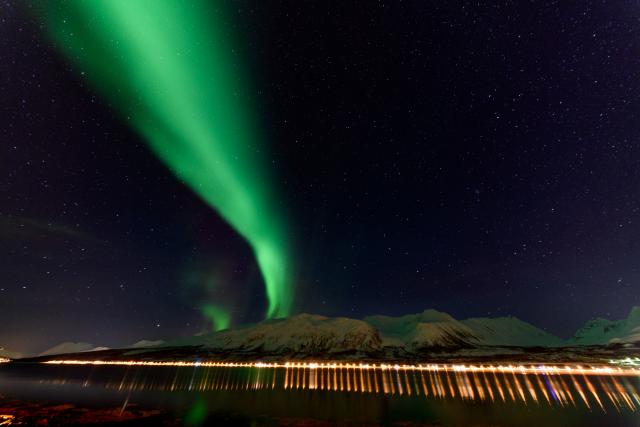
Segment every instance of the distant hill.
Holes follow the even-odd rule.
[[[79,353],[84,352],[105,350],[109,348],[105,347],[97,347],[92,344],[81,342],[64,342],[50,348],[39,354],[39,356],[44,356],[61,354],[72,353]]]
[[[601,318],[597,318],[589,321],[581,328],[576,333],[568,342],[572,345],[598,345],[621,344],[640,344],[640,307],[637,306],[632,308],[626,319],[616,320],[610,320]]]
[[[158,346],[165,344],[165,340],[141,340],[130,345],[129,348],[148,348]]]

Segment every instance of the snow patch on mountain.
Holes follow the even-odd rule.
[[[633,343],[640,342],[640,307],[633,307],[626,319],[612,321],[607,319],[598,318],[588,321],[581,329],[580,328],[569,342],[574,345],[602,345],[620,343]]]
[[[639,326],[632,329],[631,332],[626,335],[619,337],[614,338],[609,341],[609,344],[635,344],[640,346],[640,326]]]
[[[109,348],[107,347],[97,347],[92,344],[81,342],[63,342],[39,354],[39,356],[56,355],[56,354],[75,353],[95,351],[106,350]]]
[[[564,344],[563,340],[515,317],[501,317],[497,318],[472,318],[464,320],[461,323],[468,327],[476,338],[478,343],[488,346],[494,346],[547,347],[558,347]]]
[[[161,346],[161,345],[165,344],[165,340],[141,340],[127,347],[130,348],[145,348]]]

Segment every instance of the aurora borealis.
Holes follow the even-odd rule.
[[[514,316],[566,339],[591,318],[623,319],[632,305],[640,305],[640,190],[640,128],[637,124],[640,75],[638,26],[640,10],[634,3],[591,2],[494,3],[462,2],[265,2],[250,0],[94,0],[78,1],[2,0],[0,19],[0,211],[0,348],[33,355],[67,340],[115,348],[141,341],[185,337],[259,322],[270,316],[305,313],[358,319],[377,314],[398,316],[434,308],[458,318]]]
[[[292,256],[290,252],[284,211],[270,172],[265,169],[265,150],[256,120],[251,111],[250,83],[242,70],[242,60],[236,57],[233,37],[229,35],[215,3],[203,1],[187,2],[164,0],[115,1],[107,0],[88,1],[75,0],[62,3],[42,1],[38,4],[48,30],[59,48],[78,66],[79,73],[87,78],[112,104],[175,174],[214,209],[239,233],[246,239],[253,250],[264,279],[268,301],[267,317],[281,317],[289,314],[293,296],[291,281]],[[219,326],[229,324],[229,313],[222,307],[207,303],[203,312]]]
[[[562,427],[616,425],[638,426],[640,414],[640,6],[632,1],[462,1],[64,0],[0,0],[0,425],[51,425],[256,426],[505,425]]]

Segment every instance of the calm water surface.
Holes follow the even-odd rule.
[[[219,424],[222,415],[234,414],[227,421],[241,425],[322,425],[336,423],[343,425],[415,425],[592,426],[640,426],[640,378],[636,376],[580,375],[539,375],[510,372],[468,372],[394,369],[380,370],[349,368],[333,369],[230,367],[192,367],[83,366],[25,364],[0,364],[0,394],[6,398],[32,402],[69,403],[89,408],[137,406],[161,410],[182,423]]]

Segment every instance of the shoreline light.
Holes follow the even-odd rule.
[[[553,376],[564,375],[594,375],[617,376],[640,376],[640,368],[602,365],[585,366],[576,364],[575,365],[517,364],[498,365],[488,364],[477,365],[473,364],[379,364],[339,362],[332,361],[318,362],[299,362],[295,361],[283,362],[243,362],[189,361],[104,360],[62,359],[55,359],[42,362],[42,364],[63,365],[149,366],[188,367],[247,368],[270,369],[292,368],[313,370],[318,369],[388,370],[421,372],[419,371],[465,373],[508,373],[524,375],[537,375],[541,374]]]
[[[391,396],[422,397],[432,399],[458,399],[477,402],[507,402],[565,407],[582,405],[590,410],[596,408],[606,412],[610,409],[620,410],[625,408],[635,412],[640,411],[640,368],[607,365],[555,364],[424,364],[321,361],[290,361],[282,362],[248,361],[181,360],[165,361],[135,360],[74,360],[57,359],[37,363],[47,365],[64,365],[150,367],[151,369],[132,374],[132,370],[124,369],[122,378],[113,375],[105,384],[92,380],[93,369],[82,386],[100,385],[121,391],[142,390],[211,392],[222,391],[299,390],[374,394]],[[175,372],[156,374],[152,372],[155,367],[176,367]],[[53,384],[66,384],[67,378],[49,380]]]

